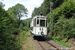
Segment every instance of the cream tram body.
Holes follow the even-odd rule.
[[[33,17],[33,18],[31,22],[30,27],[32,27],[32,30],[29,32],[31,32],[33,37],[36,36],[42,36],[46,37],[47,35],[47,17],[43,16],[37,16]]]

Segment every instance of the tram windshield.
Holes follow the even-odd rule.
[[[40,20],[40,26],[45,26],[45,20]]]

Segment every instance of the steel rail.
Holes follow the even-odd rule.
[[[49,44],[55,48],[57,48],[57,50],[62,50],[57,47],[46,40],[44,41]],[[42,48],[44,50],[46,50],[41,44],[38,40],[36,40]]]
[[[40,43],[36,40],[42,48],[44,50],[46,50]]]
[[[57,47],[46,40],[46,42],[56,48],[58,49],[56,50],[62,50]]]

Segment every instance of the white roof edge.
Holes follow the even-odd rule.
[[[45,17],[48,18],[46,16],[42,16],[38,15],[37,17],[37,15],[32,18],[41,17]]]

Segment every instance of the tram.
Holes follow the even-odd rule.
[[[48,37],[47,36],[47,23],[48,25],[47,20],[49,19],[45,16],[40,15],[38,16],[34,16],[32,20],[31,21],[30,26],[32,29],[30,31],[33,37],[36,36]]]

